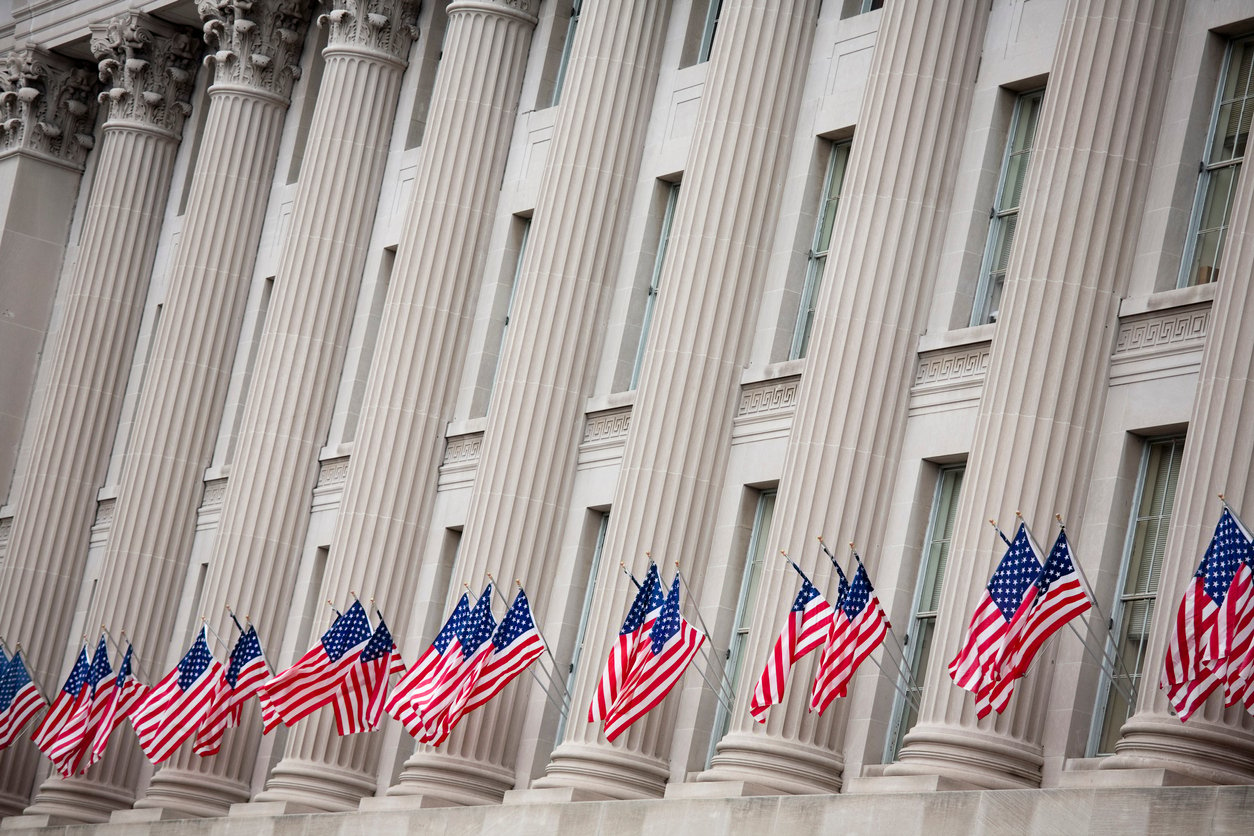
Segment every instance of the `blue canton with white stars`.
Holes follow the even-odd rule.
[[[93,657],[89,673],[89,680],[93,688],[113,673],[108,657],[108,652],[105,638],[102,633]]]
[[[1203,586],[1206,593],[1216,604],[1222,604],[1233,579],[1242,562],[1251,562],[1251,546],[1231,513],[1226,507],[1222,513],[1204,559],[1204,569]]]
[[[1022,602],[1027,589],[1035,582],[1041,572],[1042,566],[1031,545],[1025,525],[1020,524],[1018,532],[989,582],[987,588],[992,599],[1006,620],[1010,620]]]
[[[852,621],[858,617],[867,606],[873,590],[867,574],[863,565],[859,563],[854,575],[854,579],[848,586],[847,592],[843,596],[841,607],[848,620]]]
[[[133,646],[128,644],[127,650],[122,659],[114,685],[117,692],[122,692],[126,686],[128,680],[132,674],[132,667],[131,662],[133,651]]]
[[[661,610],[660,614],[651,631],[651,651],[654,656],[660,655],[664,649],[668,641],[678,633],[681,621],[679,604],[680,586],[680,580],[678,572],[673,580],[670,591]]]
[[[81,649],[75,665],[63,686],[62,691],[71,696],[76,696],[89,680],[90,665],[87,658],[85,647]]]
[[[239,676],[245,666],[253,660],[262,656],[262,652],[259,639],[254,628],[250,625],[248,631],[241,635],[231,652],[228,668],[225,677],[230,689],[236,688]]]
[[[832,563],[835,568],[839,578],[837,599],[837,606],[841,606],[849,590],[849,581],[838,563],[833,558]]]
[[[338,617],[332,626],[322,637],[322,645],[329,658],[333,661],[338,661],[350,649],[367,641],[372,633],[368,617],[360,601],[356,601],[345,613]]]
[[[1060,578],[1074,572],[1074,566],[1069,549],[1069,545],[1064,532],[1060,534],[1035,583],[1038,597],[1043,597],[1054,583]]]
[[[525,593],[520,588],[510,609],[500,624],[493,639],[493,645],[497,650],[507,647],[517,640],[521,635],[534,628],[534,622]]]
[[[809,579],[803,577],[803,584],[796,597],[791,608],[791,613],[799,613],[804,611],[807,604],[820,594]]]
[[[190,689],[209,667],[213,658],[210,650],[207,644],[205,631],[202,629],[197,639],[177,665],[179,673],[178,680],[178,687],[183,691]]]
[[[17,693],[31,681],[25,666],[21,659],[20,655],[16,655],[5,665],[3,674],[0,678],[0,714],[6,712],[12,705]]]
[[[464,623],[469,616],[470,610],[468,595],[463,593],[451,616],[442,628],[433,642],[433,646],[439,654],[443,654],[456,636],[459,629],[463,628]]]
[[[491,611],[491,597],[493,590],[493,585],[489,583],[457,634],[464,660],[470,658],[478,648],[490,638],[496,626],[494,617]]]
[[[360,663],[366,663],[383,658],[392,652],[395,647],[392,636],[383,619],[381,618],[369,642],[360,654]]]
[[[651,564],[645,579],[642,583],[626,619],[620,631],[620,635],[626,635],[634,632],[642,626],[648,614],[663,605],[665,600],[661,588],[661,584],[656,564]]]

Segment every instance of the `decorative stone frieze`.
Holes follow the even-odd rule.
[[[137,11],[131,11],[91,27],[90,49],[98,60],[100,77],[109,87],[98,99],[109,104],[109,120],[136,122],[165,131],[175,138],[180,137],[184,120],[191,112],[189,101],[201,46],[197,38],[188,30],[170,25]]]
[[[956,383],[971,383],[983,378],[987,370],[990,354],[991,343],[985,342],[975,345],[966,345],[920,354],[914,382],[914,388],[937,386]]]
[[[419,36],[416,22],[420,4],[417,0],[335,0],[333,10],[318,17],[318,25],[328,27],[328,45],[332,47],[356,47],[385,54],[396,60],[404,59],[413,40]]]
[[[237,84],[271,93],[285,100],[290,96],[293,83],[301,76],[299,63],[307,20],[308,0],[201,0],[196,7],[202,19],[205,41],[215,50],[206,57],[206,63],[215,68],[215,84]]]
[[[322,461],[316,487],[324,488],[341,485],[345,482],[348,472],[350,459],[345,457]]]
[[[737,419],[780,412],[791,412],[795,407],[800,376],[796,376],[782,380],[775,379],[744,386],[737,412]]]
[[[483,432],[450,438],[447,442],[442,466],[470,463],[479,460],[483,438]]]
[[[631,422],[631,406],[592,414],[587,417],[582,441],[584,444],[609,442],[620,440],[626,437],[629,431]]]
[[[93,129],[96,112],[96,73],[88,66],[47,52],[27,43],[0,59],[0,154],[17,151],[35,154],[82,169],[88,152],[95,144]]]
[[[1210,314],[1210,304],[1155,312],[1121,320],[1114,355],[1118,356],[1148,350],[1170,347],[1182,347],[1187,344],[1205,342]]]

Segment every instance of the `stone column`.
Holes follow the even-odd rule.
[[[474,304],[471,289],[482,273],[484,252],[502,178],[535,20],[535,0],[456,0],[448,6],[443,56],[433,94],[414,195],[393,270],[341,505],[320,596],[343,601],[351,589],[377,598],[396,636],[404,633],[408,601],[436,490],[446,424],[450,417]],[[285,754],[258,799],[318,810],[355,810],[361,797],[373,793],[381,732],[339,738],[329,712],[321,712],[292,728]]]
[[[309,497],[318,475],[317,451],[327,432],[380,191],[399,88],[417,15],[417,3],[407,0],[367,4],[352,0],[337,0],[335,8],[318,21],[329,28],[323,77],[304,152],[304,162],[243,415],[200,613],[223,613],[227,603],[242,613],[264,614],[263,638],[272,650],[280,644],[309,517]],[[204,759],[184,748],[159,772],[138,807],[160,807],[190,815],[226,814],[230,804],[248,801],[259,735],[255,712],[248,711],[242,729],[229,733],[220,754]]]
[[[597,319],[606,285],[620,256],[630,203],[628,193],[637,179],[670,3],[653,0],[627,0],[585,4],[570,61],[565,91],[541,185],[496,384],[455,577],[475,585],[490,571],[503,579],[522,578],[528,590],[546,590],[554,580],[548,555],[565,519],[582,433],[590,365],[602,348]],[[423,747],[409,760],[392,794],[421,794],[459,803],[496,802],[514,785],[521,715],[527,690],[513,687],[467,718],[441,750]]]
[[[105,625],[116,636],[123,630],[153,667],[164,665],[193,536],[197,509],[223,403],[275,167],[279,139],[303,39],[306,6],[303,0],[260,0],[247,6],[224,0],[199,5],[215,75],[180,241],[171,268],[170,281],[139,399],[90,623]],[[141,758],[133,739],[122,738],[90,777],[46,782],[31,811],[87,820],[97,817],[99,805],[130,806],[139,779]]]
[[[1049,678],[1037,675],[1019,681],[1007,712],[977,722],[972,695],[952,684],[947,672],[990,575],[1004,551],[990,534],[987,519],[1011,520],[1020,508],[1047,550],[1049,524],[1059,511],[1074,530],[1082,530],[1094,448],[1108,384],[1111,335],[1117,329],[1119,304],[1129,281],[1139,215],[1149,177],[1182,7],[1179,0],[1147,2],[1072,0],[1067,9],[1032,156],[997,334],[994,339],[953,539],[919,719],[890,775],[940,775],[991,789],[1039,786]],[[1112,119],[1111,102],[1137,103]],[[1016,350],[1030,334],[1032,350]],[[1099,556],[1079,554],[1080,563],[1091,562]]]
[[[849,163],[787,451],[767,553],[773,555],[782,549],[799,556],[809,572],[817,534],[836,544],[855,540],[871,560],[872,577],[888,510],[885,493],[896,471],[914,370],[917,339],[923,328],[944,232],[944,220],[984,36],[987,5],[959,0],[917,0],[886,4]],[[757,724],[745,710],[797,588],[796,574],[776,558],[764,566],[730,731],[722,740],[702,781],[749,781],[789,792],[834,792],[842,783],[845,708],[838,704],[823,717],[809,712],[808,664],[794,670],[783,703],[770,709],[766,725]],[[815,569],[816,584],[830,589],[831,568],[822,560]]]
[[[6,393],[0,408],[0,506],[6,504],[51,314],[86,156],[93,144],[97,83],[93,69],[25,43],[0,59],[0,266],[0,298],[4,299],[4,315],[0,320],[0,392]]]
[[[173,165],[200,48],[193,36],[141,14],[128,13],[92,30],[92,51],[100,60],[100,74],[110,88],[100,99],[109,105],[109,117],[102,129],[95,173],[80,236],[77,260],[68,280],[61,325],[47,353],[47,385],[27,432],[30,456],[13,500],[15,519],[0,581],[0,632],[11,642],[22,641],[35,676],[49,688],[57,688],[66,671],[61,663],[85,563],[89,533],[114,434],[151,271]],[[38,754],[25,738],[0,755],[0,808],[11,811],[24,805],[32,790]]]
[[[589,632],[566,733],[537,787],[568,787],[614,798],[660,797],[667,779],[674,700],[662,704],[612,745],[605,741],[599,726],[586,722],[585,713],[615,634],[611,624],[620,624],[629,583],[619,569],[619,561],[638,565],[647,550],[668,566],[675,559],[698,564],[709,534],[726,459],[755,306],[779,209],[779,197],[817,18],[817,2],[744,1],[724,4],[671,234],[655,322],[648,343],[603,553],[592,622],[602,628]]]
[[[1237,184],[1215,297],[1209,313],[1206,342],[1177,487],[1175,507],[1162,567],[1151,635],[1134,715],[1124,724],[1114,755],[1102,761],[1103,770],[1143,767],[1171,770],[1220,784],[1254,784],[1254,720],[1240,704],[1224,709],[1221,688],[1184,724],[1170,710],[1164,692],[1157,687],[1179,604],[1212,534],[1221,507],[1216,495],[1222,493],[1246,521],[1254,507],[1254,486],[1250,465],[1254,455],[1254,344],[1248,315],[1254,296],[1249,276],[1254,274],[1254,171],[1245,169]]]

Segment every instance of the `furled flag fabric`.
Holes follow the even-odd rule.
[[[109,660],[105,637],[102,633],[87,672],[87,683],[81,700],[77,702],[75,710],[65,718],[45,753],[57,768],[60,775],[68,778],[77,772],[85,754],[91,745],[91,722],[93,705],[102,698],[107,689],[104,683],[113,673]]]
[[[90,743],[86,761],[80,767],[85,771],[102,758],[113,730],[125,719],[131,716],[146,696],[148,689],[133,676],[132,665],[133,646],[129,645],[116,673],[110,673],[98,685],[89,720],[89,732],[85,737],[84,744]]]
[[[55,744],[61,729],[70,718],[78,714],[79,708],[90,700],[90,666],[85,645],[80,651],[75,663],[62,688],[58,693],[43,720],[32,735],[32,740],[47,757]]]
[[[1228,511],[1240,533],[1236,546],[1241,555],[1218,617],[1216,629],[1222,639],[1213,649],[1221,655],[1212,665],[1215,675],[1223,681],[1226,706],[1244,701],[1249,709],[1254,703],[1254,598],[1254,548],[1250,533],[1239,520]],[[1225,637],[1227,648],[1221,647]]]
[[[846,697],[848,683],[859,666],[884,640],[889,626],[864,566],[860,560],[854,576],[835,611],[833,623],[816,672],[810,707],[822,713],[836,697]]]
[[[379,726],[387,696],[389,676],[404,669],[391,634],[381,616],[371,637],[358,656],[355,664],[349,667],[340,692],[332,703],[339,735],[372,731]]]
[[[364,608],[358,600],[334,621],[332,626],[313,647],[291,666],[260,686],[259,692],[263,713],[264,731],[270,731],[279,721],[289,726],[335,700],[352,665],[357,664],[359,655],[371,638],[372,630]]]
[[[497,629],[492,639],[492,650],[471,689],[462,713],[468,713],[489,701],[513,679],[544,653],[545,645],[534,620],[525,592],[520,588],[509,610]]]
[[[1222,610],[1238,569],[1248,558],[1250,544],[1229,511],[1225,507],[1206,552],[1186,591],[1177,613],[1176,622],[1168,645],[1160,687],[1164,688],[1182,723],[1194,712],[1226,677],[1226,660],[1234,625],[1222,617]]]
[[[222,665],[213,655],[207,644],[206,631],[203,626],[195,641],[177,665],[151,689],[144,701],[132,716],[132,722],[145,755],[154,763],[162,762],[199,729],[208,716],[222,671]]]
[[[766,709],[782,700],[788,675],[793,665],[802,657],[823,645],[830,633],[835,615],[833,608],[803,573],[803,583],[791,607],[787,621],[776,642],[771,655],[753,691],[749,712],[758,723],[766,723]]]
[[[15,740],[22,729],[37,712],[47,704],[30,677],[20,649],[4,665],[0,677],[0,750],[6,748]]]
[[[588,712],[588,722],[597,722],[607,719],[610,709],[617,700],[627,672],[628,665],[640,644],[649,640],[650,632],[665,602],[656,564],[651,564],[644,580],[640,585],[634,600],[610,653]]]
[[[426,688],[430,678],[436,671],[449,647],[456,639],[456,633],[471,612],[468,594],[463,593],[453,611],[431,645],[397,683],[385,705],[385,710],[402,724],[410,735],[416,737],[422,733],[422,723],[414,704],[415,697]]]
[[[1042,569],[1008,627],[1002,651],[995,663],[993,674],[977,694],[977,715],[984,718],[991,709],[1001,713],[1008,704],[1015,680],[1026,673],[1040,648],[1052,635],[1069,621],[1089,610],[1093,604],[1091,594],[1073,558],[1065,532],[1061,530]]]
[[[469,691],[491,652],[492,648],[490,639],[497,625],[491,611],[493,584],[489,583],[456,634],[456,641],[449,646],[440,665],[433,676],[431,688],[422,688],[415,698],[414,706],[421,717],[423,730],[418,740],[437,746],[444,742],[463,712]]]
[[[963,647],[948,668],[951,677],[958,687],[977,693],[1001,650],[1010,621],[1019,609],[1041,570],[1042,566],[1029,538],[1025,524],[1021,523],[1015,536],[987,585],[984,593],[971,619]]]
[[[663,699],[682,675],[707,637],[682,618],[680,611],[680,577],[677,573],[658,617],[651,628],[649,640],[638,648],[616,702],[611,708],[605,722],[605,736],[611,742]]]
[[[240,635],[232,649],[227,667],[216,685],[211,707],[206,719],[197,733],[193,751],[202,757],[216,754],[220,749],[226,729],[238,726],[241,720],[244,703],[256,693],[261,684],[269,678],[270,674],[255,628],[250,624],[248,629]]]

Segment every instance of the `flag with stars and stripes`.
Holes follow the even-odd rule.
[[[611,708],[617,700],[625,679],[629,663],[642,643],[649,641],[650,632],[665,602],[656,564],[650,564],[645,580],[640,584],[635,597],[610,653],[588,712],[588,722],[598,722],[606,719]]]
[[[62,728],[70,718],[78,714],[81,706],[89,702],[91,693],[90,680],[91,665],[87,656],[86,646],[81,648],[75,664],[40,725],[36,729],[31,738],[42,752],[49,758]]]
[[[352,666],[357,663],[359,655],[371,638],[373,632],[366,612],[359,600],[339,616],[321,639],[295,663],[260,686],[259,693],[262,706],[264,731],[269,731],[280,722],[289,726],[335,700]]]
[[[231,651],[228,664],[216,685],[211,707],[206,719],[197,732],[193,751],[202,757],[216,754],[220,749],[226,729],[238,726],[241,721],[244,703],[258,692],[259,687],[270,677],[270,670],[265,658],[255,628],[250,624],[247,630],[240,635]]]
[[[511,681],[545,652],[545,644],[536,625],[525,593],[521,586],[513,603],[492,638],[492,651],[469,692],[462,714],[469,713],[492,699]]]
[[[422,732],[417,738],[436,747],[445,741],[459,717],[468,695],[467,690],[477,677],[492,650],[491,637],[497,624],[491,610],[491,599],[495,585],[489,583],[456,633],[456,640],[448,647],[440,664],[432,678],[432,686],[417,697],[413,706],[421,717]]]
[[[821,714],[830,704],[834,698],[847,696],[848,683],[862,662],[883,642],[889,628],[889,624],[863,564],[859,561],[857,568],[835,611],[832,625],[816,672],[810,707]]]
[[[457,632],[469,617],[471,609],[468,594],[463,593],[453,611],[439,632],[433,642],[417,661],[406,671],[397,683],[385,705],[385,710],[402,724],[410,735],[416,737],[422,733],[421,719],[414,705],[418,697],[426,692],[431,682],[431,678],[439,667],[449,646],[455,642]]]
[[[1065,531],[1060,532],[1041,571],[1009,625],[1001,654],[995,662],[992,674],[977,694],[977,715],[984,718],[991,710],[1004,711],[1014,688],[1014,680],[1026,674],[1042,644],[1069,621],[1089,610],[1093,605],[1092,596],[1082,574],[1074,560]]]
[[[803,583],[793,602],[785,625],[777,639],[767,663],[754,688],[749,709],[751,715],[758,723],[765,723],[767,709],[783,699],[787,679],[793,665],[804,656],[823,645],[828,638],[835,616],[835,610],[803,573]]]
[[[963,646],[948,668],[951,677],[957,686],[974,693],[978,692],[1002,648],[1010,622],[1024,601],[1041,571],[1042,565],[1031,543],[1025,524],[1020,523],[1017,533],[988,583],[971,619]]]
[[[222,670],[222,665],[213,655],[207,643],[206,628],[202,627],[192,645],[174,668],[154,686],[131,718],[143,752],[153,764],[162,762],[199,729],[208,715]]]
[[[707,637],[682,618],[680,610],[680,578],[678,572],[658,616],[651,629],[648,642],[641,643],[617,700],[606,717],[604,729],[606,739],[612,741],[663,699],[682,675]]]
[[[85,754],[91,745],[93,707],[107,691],[106,680],[111,679],[113,672],[108,656],[106,639],[102,633],[88,668],[83,699],[77,702],[75,709],[65,719],[45,753],[55,765],[60,775],[68,778],[77,772]]]
[[[390,632],[381,615],[372,636],[347,671],[342,688],[332,702],[339,734],[344,735],[371,731],[379,727],[387,697],[390,674],[404,671],[404,666]]]
[[[1177,612],[1176,622],[1168,645],[1160,684],[1182,721],[1186,721],[1227,676],[1226,663],[1235,624],[1225,616],[1225,603],[1238,570],[1249,561],[1250,543],[1229,511],[1225,506],[1206,552],[1185,593]]]
[[[39,710],[48,704],[32,680],[24,662],[20,648],[3,666],[3,670],[0,674],[0,750],[6,748],[15,740],[22,729]]]
[[[1227,648],[1221,649],[1218,642],[1213,649],[1223,654],[1213,668],[1215,675],[1223,681],[1226,706],[1243,701],[1249,709],[1254,705],[1254,546],[1249,532],[1238,518],[1229,511],[1240,534],[1236,544],[1239,560],[1219,614],[1216,629],[1222,640],[1226,639]]]
[[[83,772],[102,758],[113,730],[125,719],[129,718],[147,696],[148,688],[134,677],[132,667],[133,646],[129,644],[117,671],[109,674],[98,684],[90,715],[88,732],[83,745],[90,744],[90,748],[86,753],[86,762],[80,765]]]

